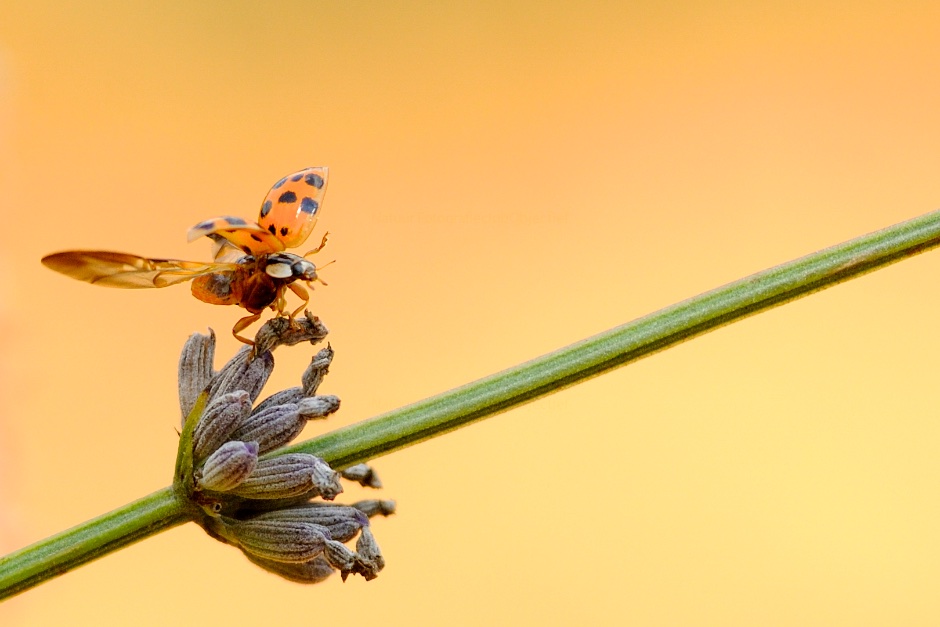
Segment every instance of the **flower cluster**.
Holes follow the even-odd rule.
[[[255,404],[274,366],[272,350],[281,344],[323,341],[328,331],[317,318],[308,316],[291,322],[278,317],[261,327],[254,347],[245,347],[217,373],[213,371],[215,335],[193,334],[184,346],[179,365],[179,390],[183,426],[174,485],[198,512],[197,520],[212,537],[239,547],[252,562],[287,579],[308,583],[320,582],[338,569],[345,579],[351,572],[372,580],[385,564],[369,526],[370,516],[390,514],[395,510],[393,501],[367,500],[348,506],[328,503],[343,491],[340,477],[371,487],[382,487],[371,468],[361,463],[337,473],[323,459],[307,453],[277,452],[300,433],[308,421],[325,418],[339,409],[340,401],[336,396],[316,394],[334,354],[330,347],[318,351],[304,373],[299,386],[280,391]],[[354,550],[344,545],[359,535]]]

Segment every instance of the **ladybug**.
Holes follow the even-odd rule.
[[[41,260],[45,266],[72,278],[103,286],[122,288],[159,288],[190,281],[193,295],[200,300],[211,304],[240,306],[251,314],[235,322],[232,332],[235,338],[251,346],[254,342],[238,334],[259,319],[266,308],[271,308],[279,316],[288,316],[291,320],[304,309],[309,301],[308,287],[315,281],[325,284],[318,276],[316,266],[307,257],[319,251],[326,245],[328,233],[324,235],[319,246],[301,256],[285,250],[298,247],[307,240],[316,223],[326,190],[328,177],[328,167],[310,167],[286,176],[273,185],[263,201],[257,223],[226,215],[195,224],[187,233],[190,242],[204,236],[213,240],[213,262],[205,262],[147,258],[131,254],[107,251],[75,250],[50,254]],[[285,294],[288,288],[304,302],[288,314]]]

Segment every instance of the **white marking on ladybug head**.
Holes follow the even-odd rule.
[[[293,277],[293,271],[290,264],[286,263],[269,263],[265,268],[265,273],[274,278],[283,279],[287,279]]]

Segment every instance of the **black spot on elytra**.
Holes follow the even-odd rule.
[[[281,227],[280,232],[281,235],[283,236],[287,236],[289,233],[289,228],[287,227]]]
[[[272,189],[277,189],[284,185],[287,181],[287,177],[283,178],[273,185]]]
[[[304,176],[303,172],[299,172],[290,177],[291,182],[296,182],[303,178]]]
[[[244,246],[240,248],[242,249],[242,250],[246,255],[250,255],[251,253],[250,247]]]
[[[276,235],[277,229],[276,231],[276,227],[272,224],[273,225],[269,225],[268,230],[272,235]]]
[[[270,200],[266,200],[263,204],[260,213],[260,217],[263,218],[270,212],[272,206],[272,202]]]
[[[229,226],[244,226],[247,224],[245,220],[241,218],[237,217],[230,217],[232,216],[224,218]]]
[[[262,242],[262,239],[256,234],[253,233],[249,235],[252,239],[258,242]]]
[[[318,189],[322,188],[325,182],[323,178],[319,175],[315,173],[309,173],[304,176],[305,183],[314,187]]]
[[[302,201],[300,207],[300,211],[307,214],[311,215],[315,214],[319,207],[318,203],[314,200],[306,196]]]
[[[278,199],[278,203],[292,203],[296,202],[297,198],[296,193],[292,191],[287,191],[282,194]]]

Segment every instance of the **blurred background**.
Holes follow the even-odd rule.
[[[177,353],[190,332],[216,329],[220,364],[239,347],[227,332],[243,311],[198,303],[184,287],[145,291],[108,290],[69,280],[40,266],[43,254],[70,248],[114,249],[149,256],[207,260],[209,242],[185,243],[185,230],[202,219],[227,213],[252,219],[272,182],[311,164],[331,166],[330,186],[316,233],[332,233],[312,310],[329,326],[336,358],[321,391],[341,396],[343,409],[328,422],[312,424],[302,438],[358,421],[497,371],[756,271],[940,207],[940,54],[940,5],[933,2],[343,2],[155,2],[6,0],[0,27],[0,343],[0,547],[5,554],[169,485],[177,440]],[[940,623],[940,562],[936,388],[940,255],[936,251],[739,323],[569,390],[373,462],[400,513],[373,524],[388,565],[377,580],[300,586],[261,571],[193,525],[175,528],[29,591],[0,606],[3,625],[344,624],[928,625]],[[294,385],[316,348],[280,349],[268,392]],[[365,498],[351,487],[343,501]]]

